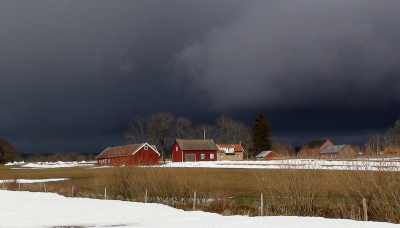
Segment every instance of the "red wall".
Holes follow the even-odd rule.
[[[98,159],[98,165],[110,165],[114,166],[129,165],[156,165],[158,164],[159,156],[156,152],[149,147],[148,146],[148,150],[144,150],[144,147],[132,156],[128,156],[114,157],[107,159]],[[104,160],[102,164],[100,160]]]
[[[216,161],[217,159],[217,155],[216,150],[212,151],[208,151],[200,150],[202,151],[195,150],[191,150],[189,151],[183,151],[183,160],[185,161],[186,154],[195,154],[196,156],[196,161]],[[182,162],[182,150],[176,140],[172,148],[172,157],[173,157],[172,161],[175,162]],[[201,154],[205,154],[205,158],[203,159],[201,159]],[[212,159],[210,159],[210,154],[214,154],[214,158]],[[176,150],[176,147],[178,147],[178,150]]]
[[[270,152],[272,153],[270,153],[265,157],[280,157],[274,152]]]

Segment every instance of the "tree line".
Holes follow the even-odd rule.
[[[264,116],[265,123],[261,128],[255,123],[258,128],[251,128],[242,122],[235,120],[226,114],[222,114],[216,118],[214,125],[206,124],[201,124],[194,127],[191,120],[185,117],[176,117],[172,114],[167,112],[159,112],[146,117],[140,116],[136,116],[129,122],[127,130],[124,135],[133,143],[142,143],[147,142],[156,145],[161,153],[161,159],[170,158],[172,145],[175,139],[212,139],[217,143],[240,143],[249,157],[254,156],[254,152],[263,149],[271,149],[271,138],[269,126]],[[268,132],[263,140],[269,140],[269,143],[259,144],[260,140],[259,132],[267,123],[268,127]],[[254,135],[259,138],[254,141],[253,138]]]

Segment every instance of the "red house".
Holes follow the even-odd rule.
[[[106,149],[96,157],[99,166],[106,165],[114,166],[129,165],[157,165],[160,155],[157,149],[154,145],[150,145],[147,143],[143,143],[141,144],[137,144],[129,145],[114,147],[110,147]]]
[[[216,161],[218,157],[216,157],[218,149],[215,143],[212,139],[208,140],[196,140],[180,139],[176,139],[173,145],[172,150],[172,162],[201,161]]]

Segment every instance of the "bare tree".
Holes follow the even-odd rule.
[[[247,150],[250,145],[251,141],[251,139],[250,128],[243,123],[241,122],[235,121],[227,115],[223,114],[224,115],[220,115],[216,120],[217,124],[218,139],[216,140],[223,143],[238,143],[242,142],[242,146],[246,147]]]
[[[387,136],[375,135],[370,138],[370,139],[366,144],[365,149],[366,147],[366,152],[365,150],[366,155],[371,156],[379,156],[379,153],[384,151],[389,145],[389,141]]]
[[[192,122],[191,120],[184,117],[180,117],[176,119],[175,124],[175,130],[176,138],[187,139],[192,138],[193,133]]]
[[[157,113],[150,116],[147,121],[147,124],[149,136],[149,140],[155,143],[160,146],[161,152],[161,159],[164,160],[164,148],[166,143],[167,137],[171,136],[172,134],[172,125],[174,120],[174,116],[172,114],[165,112],[160,112],[162,113]]]
[[[134,143],[143,143],[147,141],[148,137],[148,130],[146,125],[146,121],[147,122],[145,117],[138,115],[136,116],[135,116],[133,120],[129,122],[128,126],[128,130],[125,133],[125,137],[129,139]]]

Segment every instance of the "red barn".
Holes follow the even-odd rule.
[[[335,145],[331,142],[332,141],[325,139],[321,139],[323,140],[316,140],[310,141],[305,144],[302,149],[297,155],[299,157],[309,158],[312,157],[318,157],[320,156],[320,152],[324,150],[326,147]]]
[[[173,145],[172,150],[172,162],[199,161],[216,161],[217,157],[216,156],[218,149],[215,143],[212,139],[206,140],[196,140],[180,139],[176,139]]]
[[[116,166],[127,165],[157,165],[160,155],[157,149],[154,145],[150,145],[147,143],[143,143],[141,144],[137,144],[129,145],[114,147],[110,147],[105,150],[96,157],[99,166],[106,165]]]

